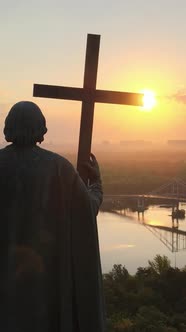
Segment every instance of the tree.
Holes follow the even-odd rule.
[[[132,321],[130,319],[126,318],[122,318],[121,320],[113,324],[114,331],[117,332],[132,332],[133,330],[133,325],[134,325]]]
[[[153,331],[154,332],[158,332],[162,331],[163,332],[163,330],[166,326],[167,322],[167,318],[165,314],[158,310],[156,307],[152,306],[144,306],[140,307],[138,312],[136,316],[135,322],[136,330],[139,331],[144,331],[149,332]]]
[[[165,272],[169,269],[171,268],[170,260],[169,260],[167,256],[164,255],[162,256],[158,254],[157,254],[153,260],[149,260],[148,263],[151,270],[154,274],[158,274],[159,275]]]
[[[182,272],[186,272],[186,264],[181,270]]]
[[[120,281],[122,282],[127,280],[129,276],[128,270],[124,267],[126,266],[122,266],[122,264],[115,264],[113,267],[113,268],[111,272],[112,276],[114,280]]]
[[[170,266],[170,262],[166,256],[156,255],[152,261],[149,261],[149,266],[145,268],[139,267],[135,275],[130,275],[124,266],[120,265],[114,265],[112,271],[104,275],[103,281],[104,283],[105,296],[107,309],[108,327],[108,332],[186,332],[186,273],[185,269],[174,268]]]

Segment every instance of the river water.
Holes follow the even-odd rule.
[[[106,212],[100,212],[98,216],[98,228],[100,248],[101,255],[102,269],[104,273],[110,271],[114,264],[121,264],[125,266],[131,274],[134,274],[139,266],[145,267],[148,266],[148,260],[152,260],[156,254],[165,255],[169,258],[173,267],[184,267],[186,264],[186,219],[180,221],[179,219],[178,230],[183,231],[178,234],[177,230],[173,231],[172,226],[171,209],[166,208],[162,208],[158,206],[150,206],[148,210],[144,212],[144,220],[141,215],[138,221],[138,214],[128,211],[127,210],[126,215]],[[176,220],[173,226],[177,226]],[[185,205],[180,207],[186,209]]]

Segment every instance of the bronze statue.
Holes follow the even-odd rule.
[[[102,288],[102,280],[96,218],[102,199],[102,189],[98,164],[95,157],[91,155],[89,164],[84,166],[89,170],[90,186],[87,188],[72,165],[66,159],[55,153],[40,148],[37,144],[42,142],[47,131],[45,119],[39,107],[35,103],[24,101],[14,105],[6,118],[4,132],[6,140],[12,143],[0,151],[0,185],[1,219],[0,244],[1,248],[0,281],[0,332],[104,332],[104,310]]]

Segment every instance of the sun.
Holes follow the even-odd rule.
[[[151,111],[156,104],[156,100],[155,93],[153,91],[147,90],[144,90],[140,91],[144,94],[143,101],[143,110]]]

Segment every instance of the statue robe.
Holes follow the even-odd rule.
[[[102,289],[102,281],[96,219],[102,196],[101,186],[95,184],[88,190],[71,164],[64,158],[56,154],[37,147],[18,147],[10,145],[0,151],[0,200],[1,204],[0,213],[0,261],[0,331],[7,332],[104,332],[104,311]]]

